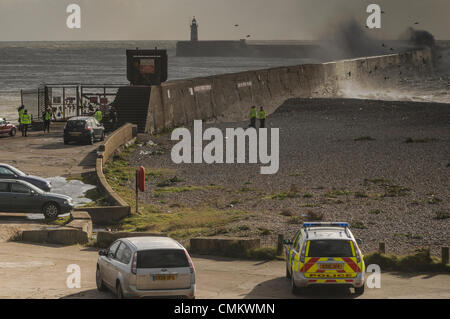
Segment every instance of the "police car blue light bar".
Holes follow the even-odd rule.
[[[313,227],[342,227],[347,228],[349,227],[349,223],[345,222],[329,222],[331,223],[323,222],[307,222],[309,223],[304,223],[303,226],[304,228]]]

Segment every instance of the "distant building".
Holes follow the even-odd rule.
[[[198,24],[195,18],[196,17],[194,17],[191,24],[191,41],[198,41]]]

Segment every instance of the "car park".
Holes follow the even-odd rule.
[[[4,118],[1,118],[0,116],[0,136],[3,135],[8,135],[12,137],[16,136],[17,130],[16,126],[10,123]]]
[[[0,212],[23,213],[40,213],[44,214],[45,218],[50,219],[55,218],[62,214],[68,213],[72,211],[74,207],[73,201],[71,197],[64,195],[49,193],[43,191],[37,187],[25,181],[19,180],[8,180],[0,180]]]
[[[87,143],[93,145],[97,141],[103,141],[105,138],[105,128],[93,117],[75,117],[68,120],[64,128],[64,144],[68,144],[71,142],[82,142]]]
[[[169,297],[194,299],[196,286],[195,269],[189,253],[179,242],[167,237],[136,237],[116,240],[108,249],[99,252],[96,274],[96,281],[98,290],[102,291],[109,289],[116,293],[118,298],[128,298]]]
[[[10,165],[6,164],[0,163],[0,179],[7,179],[22,180],[27,182],[37,187],[46,192],[50,192],[52,186],[50,182],[43,178],[37,176],[29,175],[14,167]]]
[[[337,285],[350,287],[354,288],[356,294],[364,294],[364,280],[365,266],[362,254],[354,237],[349,228],[348,223],[324,223],[314,222],[312,223],[304,223],[302,228],[298,231],[293,239],[285,241],[286,247],[286,277],[290,279],[292,291],[295,294],[303,293],[307,287],[319,285]]]

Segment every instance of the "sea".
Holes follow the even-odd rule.
[[[311,59],[285,58],[245,58],[241,57],[229,58],[203,57],[199,58],[183,57],[176,57],[176,41],[112,41],[108,42],[0,42],[0,116],[12,122],[17,122],[17,109],[21,103],[20,90],[37,89],[39,85],[45,83],[120,84],[127,85],[126,70],[126,49],[146,49],[167,49],[169,57],[169,80],[184,79],[252,70],[309,63],[318,63],[323,61]],[[406,99],[450,103],[449,87],[450,51],[450,42],[441,43],[444,48],[441,54],[441,61],[445,61],[445,71],[430,79],[410,81],[415,89],[408,91],[379,92],[375,95],[371,92],[348,92],[348,97],[386,99]]]
[[[0,42],[0,116],[12,121],[17,121],[17,109],[21,104],[20,94],[21,90],[37,89],[43,83],[59,84],[68,83],[95,84],[118,84],[129,85],[126,76],[126,49],[167,49],[169,57],[168,76],[170,80],[191,78],[230,73],[275,67],[317,62],[311,59],[259,58],[204,58],[176,57],[176,41],[112,41],[110,42]]]

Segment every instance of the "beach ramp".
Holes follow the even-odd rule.
[[[146,132],[146,122],[148,113],[151,90],[151,86],[126,86],[119,88],[116,98],[113,104],[115,105],[118,113],[118,119],[120,126],[129,123],[136,124],[138,127],[138,132],[142,133]]]

